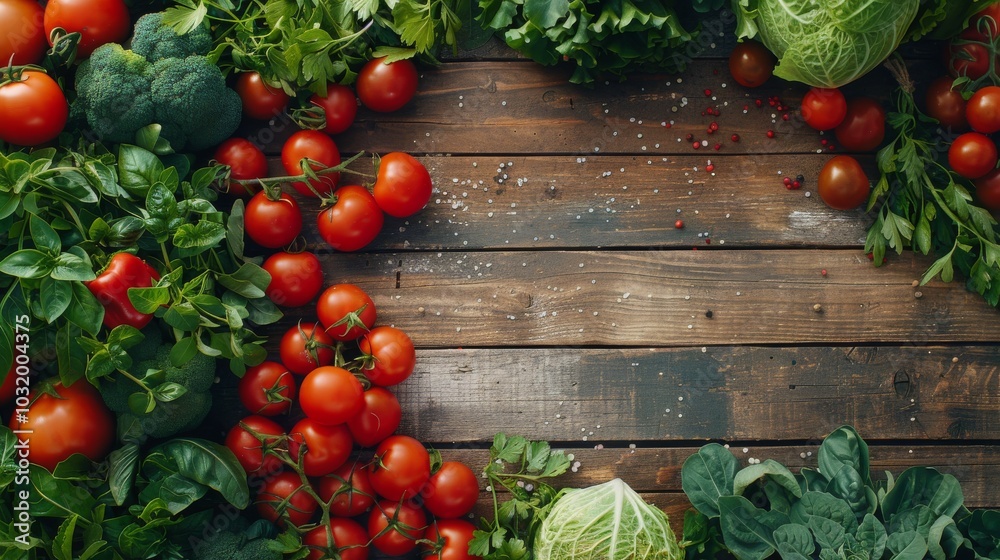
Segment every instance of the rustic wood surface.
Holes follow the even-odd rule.
[[[915,286],[932,257],[893,254],[877,269],[861,250],[871,217],[862,211],[831,211],[815,193],[816,178],[830,151],[821,142],[833,140],[804,126],[795,111],[778,111],[769,99],[795,108],[805,88],[775,79],[754,92],[734,84],[721,53],[697,60],[680,76],[643,76],[590,88],[567,84],[568,72],[512,57],[457,59],[422,71],[418,97],[397,114],[379,115],[362,109],[353,129],[336,139],[342,153],[408,151],[426,163],[436,190],[426,210],[407,220],[389,219],[377,241],[358,254],[338,254],[324,247],[315,230],[315,205],[306,204],[306,239],[323,261],[328,283],[355,282],[374,296],[381,323],[402,327],[418,345],[418,371],[396,390],[404,409],[402,431],[443,449],[444,455],[481,467],[494,432],[503,431],[551,441],[573,453],[582,466],[559,482],[580,487],[619,476],[669,513],[676,527],[689,506],[680,488],[680,464],[708,440],[728,443],[739,460],[774,458],[793,467],[813,465],[820,439],[842,424],[853,424],[872,445],[872,469],[878,476],[913,465],[934,465],[960,478],[968,506],[1000,506],[1000,366],[998,312],[957,282]],[[247,127],[247,135],[276,155],[292,127],[284,121]],[[888,105],[892,92],[888,75],[880,69],[845,91],[876,96]],[[920,81],[938,72],[929,62],[911,66]],[[803,174],[803,189],[786,190],[780,179]],[[287,322],[315,317],[308,306],[290,311]],[[873,173],[873,155],[860,158]]]

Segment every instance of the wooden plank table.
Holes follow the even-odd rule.
[[[676,76],[648,76],[587,88],[567,83],[568,72],[509,57],[453,60],[422,71],[419,94],[402,112],[380,116],[362,109],[354,129],[337,138],[342,153],[408,151],[425,162],[437,187],[428,208],[409,220],[389,219],[376,243],[358,254],[338,254],[323,245],[315,231],[315,204],[307,217],[307,239],[323,261],[328,282],[355,282],[373,295],[381,323],[403,328],[418,345],[418,371],[397,390],[405,415],[400,429],[480,469],[493,434],[502,431],[548,440],[573,452],[582,467],[560,482],[584,486],[619,476],[668,512],[676,528],[689,505],[680,489],[680,465],[706,441],[728,442],[739,460],[774,458],[794,467],[813,464],[820,439],[842,424],[853,424],[872,446],[872,469],[899,472],[909,465],[935,465],[962,481],[968,507],[1000,506],[1000,363],[998,313],[959,283],[913,285],[933,259],[893,254],[882,268],[873,267],[861,248],[870,217],[863,212],[830,210],[815,193],[818,171],[831,154],[793,111],[787,121],[767,101],[774,97],[795,108],[805,88],[775,79],[754,92],[732,82],[721,49]],[[274,121],[248,133],[275,154],[293,126]],[[878,71],[846,90],[889,98],[889,75]],[[781,179],[802,174],[803,189],[786,190]],[[314,314],[308,307],[290,312],[289,321]]]

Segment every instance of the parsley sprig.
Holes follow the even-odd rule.
[[[887,247],[900,254],[907,247],[926,255],[933,251],[940,256],[926,271],[921,280],[922,285],[939,276],[945,282],[953,281],[956,270],[966,279],[967,287],[981,295],[993,306],[1000,304],[1000,247],[997,243],[997,222],[987,210],[974,204],[966,181],[953,173],[946,164],[948,140],[942,133],[936,121],[917,109],[904,63],[897,58],[886,64],[901,83],[895,98],[896,111],[888,115],[887,122],[897,136],[877,154],[877,164],[881,175],[870,197],[868,211],[878,208],[875,221],[869,229],[865,246],[877,267],[883,263]]]
[[[560,450],[553,450],[546,441],[530,441],[521,436],[510,436],[498,432],[490,449],[490,460],[483,472],[493,499],[494,511],[493,521],[482,519],[483,530],[477,530],[470,545],[470,553],[486,560],[530,560],[534,557],[532,547],[538,529],[561,492],[544,481],[567,472],[572,459]],[[501,487],[507,490],[511,497],[501,503],[497,492]]]

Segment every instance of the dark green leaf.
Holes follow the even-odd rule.
[[[908,532],[894,533],[889,536],[887,540],[887,548],[894,553],[893,560],[923,560],[928,551],[928,547],[925,539],[915,531],[906,531]]]
[[[0,492],[12,483],[16,477],[17,465],[16,458],[18,439],[10,429],[5,426],[0,426]]]
[[[121,185],[130,192],[139,196],[145,197],[146,193],[159,178],[164,168],[162,162],[155,154],[137,146],[126,144],[121,144],[119,149],[118,166],[118,171]]]
[[[41,278],[47,276],[51,273],[54,263],[52,259],[40,251],[33,249],[24,249],[13,253],[0,262],[0,272],[19,278]]]
[[[133,287],[127,289],[128,297],[130,302],[136,310],[142,313],[150,314],[154,313],[157,309],[170,303],[171,297],[169,287],[154,286],[152,287],[139,288]]]
[[[32,215],[29,222],[31,238],[34,243],[36,248],[47,251],[53,254],[57,254],[61,252],[62,246],[60,238],[58,234],[51,226],[38,216]]]
[[[110,247],[131,247],[135,244],[144,231],[145,224],[142,219],[132,216],[125,216],[115,220],[110,224],[111,228],[105,241]]]
[[[70,385],[83,377],[88,367],[88,355],[79,342],[83,332],[80,328],[70,323],[63,323],[56,334],[56,355],[60,379],[64,385]]]
[[[84,282],[94,280],[96,276],[91,263],[87,260],[73,253],[64,252],[57,256],[52,263],[52,268],[50,272],[52,278],[57,280],[70,281],[79,281]]]
[[[249,299],[246,306],[249,313],[248,320],[257,325],[267,325],[275,323],[283,317],[281,310],[268,298]]]
[[[103,307],[90,290],[82,282],[72,282],[71,286],[73,294],[72,303],[65,312],[67,319],[87,333],[95,335],[100,331],[105,311]]]
[[[54,197],[72,204],[92,204],[100,201],[97,193],[93,190],[87,177],[78,169],[70,169],[62,168],[48,171],[37,175],[38,181],[44,183]]]
[[[43,313],[41,318],[48,323],[52,323],[64,313],[72,302],[73,294],[72,283],[52,279],[50,276],[42,279],[39,285],[39,302]]]
[[[915,227],[913,238],[913,244],[914,248],[923,254],[928,254],[932,248],[931,230],[931,226],[926,214],[922,214]]]
[[[101,217],[97,217],[91,224],[88,230],[88,237],[93,241],[97,243],[102,243],[106,237],[110,234],[111,229],[109,224]]]
[[[100,193],[108,197],[117,198],[123,195],[124,193],[118,184],[117,176],[113,168],[98,160],[87,160],[81,170],[88,179],[92,187],[96,188]]]
[[[135,443],[127,443],[121,447],[111,452],[108,457],[109,468],[108,473],[108,480],[110,492],[116,504],[120,506],[129,498],[134,484],[139,465],[140,449]]]
[[[198,353],[197,345],[192,337],[185,337],[176,342],[170,351],[170,360],[172,365],[179,367],[183,365],[195,357]]]
[[[683,490],[696,509],[711,518],[720,517],[719,503],[720,497],[733,495],[735,474],[739,463],[729,450],[718,444],[713,443],[702,447],[699,451],[685,460],[681,470]]]
[[[141,502],[147,502],[146,516],[155,514],[157,505],[171,514],[180,513],[205,496],[208,490],[206,486],[178,473],[170,473],[157,477],[140,492],[139,498]]]
[[[910,467],[897,478],[893,487],[886,495],[880,504],[885,518],[890,521],[894,515],[901,513],[918,505],[925,505],[939,516],[953,517],[963,505],[964,497],[959,483],[955,477],[949,474],[944,474],[930,467]]]
[[[954,271],[952,262],[952,258],[954,250],[937,259],[927,270],[924,274],[920,282],[921,285],[926,284],[940,274],[942,282],[951,282],[954,275]]]
[[[227,221],[226,232],[226,239],[229,250],[235,260],[239,261],[244,258],[245,243],[244,240],[244,211],[245,207],[244,203],[241,199],[237,199],[233,204]]]
[[[790,523],[778,527],[773,533],[777,551],[783,560],[803,560],[811,558],[815,548],[815,544],[809,529],[804,526]]]
[[[773,535],[776,530],[789,522],[788,517],[778,512],[762,510],[753,506],[751,502],[742,496],[723,495],[717,500],[720,513],[720,524],[726,545],[739,560],[763,560],[775,552],[777,544]]]
[[[233,505],[241,509],[249,504],[249,492],[246,473],[231,451],[224,446],[210,441],[193,438],[177,438],[160,445],[155,449],[173,458],[177,465],[178,473],[207,486],[221,493],[223,497]]]
[[[77,521],[79,517],[75,515],[69,515],[60,525],[52,544],[52,552],[55,560],[74,560],[73,549],[73,542]]]
[[[864,550],[868,552],[871,558],[876,560],[882,558],[883,553],[886,545],[887,533],[883,524],[873,515],[869,513],[865,515],[856,533],[856,537],[859,544]]]
[[[170,326],[183,331],[193,331],[199,326],[201,319],[201,315],[197,309],[189,302],[182,302],[171,306],[164,314],[164,319]]]
[[[793,474],[785,467],[773,459],[768,459],[763,462],[745,467],[735,474],[733,485],[733,494],[742,495],[747,487],[754,482],[766,478],[782,487],[796,497],[801,497],[801,489]]]
[[[55,467],[52,472],[52,476],[59,479],[78,481],[83,481],[93,479],[99,477],[95,472],[95,466],[93,461],[81,453],[75,453],[60,461]]]
[[[860,474],[862,480],[866,485],[870,485],[870,463],[868,446],[854,428],[850,426],[842,426],[827,436],[821,445],[817,454],[819,470],[828,480],[832,480],[842,468],[848,467]]]
[[[809,517],[808,526],[820,547],[833,550],[839,549],[846,542],[846,533],[842,525],[833,520],[818,516]]]
[[[251,263],[243,263],[237,271],[231,274],[223,274],[218,276],[219,283],[230,290],[244,297],[251,299],[265,297],[265,291],[271,280],[270,274],[258,265]]]
[[[152,390],[156,399],[161,402],[169,402],[177,399],[187,393],[187,388],[177,383],[172,382],[168,382],[159,385]]]
[[[524,17],[536,27],[540,29],[546,29],[554,27],[559,20],[566,17],[569,10],[570,3],[569,0],[524,0]]]
[[[29,477],[32,487],[29,497],[30,510],[35,517],[65,517],[74,514],[86,520],[91,520],[97,503],[88,490],[75,484],[68,480],[55,478],[44,468],[33,464],[29,466]]]
[[[853,511],[847,502],[824,492],[808,491],[803,494],[801,499],[793,505],[790,517],[792,521],[804,525],[808,525],[810,518],[814,516],[822,517],[836,522],[842,526],[847,533],[854,534],[858,526],[858,522]]]
[[[128,398],[128,405],[131,412],[138,416],[142,416],[148,414],[154,410],[156,405],[156,401],[153,395],[148,391],[143,390],[131,394]]]
[[[182,249],[205,249],[214,247],[220,243],[226,236],[226,231],[222,224],[202,220],[194,224],[187,223],[181,225],[174,234],[173,238],[173,242],[176,247]],[[188,251],[186,254],[192,255],[198,252]]]

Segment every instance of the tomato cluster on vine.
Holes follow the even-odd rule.
[[[238,384],[238,396],[249,414],[229,430],[225,441],[246,471],[256,494],[257,515],[296,533],[313,558],[366,559],[370,546],[387,555],[404,555],[418,547],[441,558],[474,558],[466,552],[475,526],[466,518],[472,510],[481,492],[476,474],[462,462],[446,461],[412,437],[396,433],[402,418],[401,406],[391,388],[405,381],[415,370],[416,354],[412,340],[400,328],[376,324],[377,310],[372,298],[358,285],[336,284],[327,287],[317,299],[315,321],[302,321],[288,329],[281,338],[277,357],[249,369]]]

